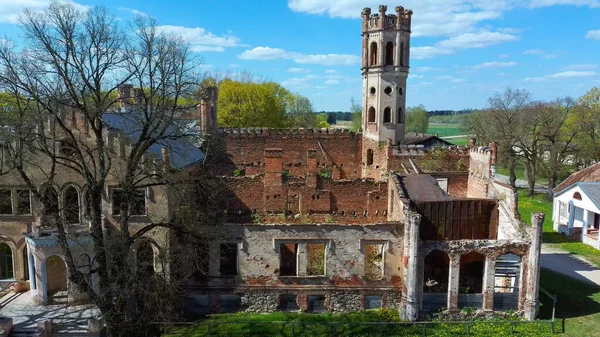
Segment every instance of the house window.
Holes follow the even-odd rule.
[[[79,223],[80,216],[79,192],[72,186],[68,186],[64,193],[64,208],[65,220],[67,224],[74,224]]]
[[[325,244],[307,244],[308,258],[308,275],[314,276],[321,275],[325,275]]]
[[[31,214],[31,209],[30,190],[16,190],[17,196],[17,210],[18,214]]]
[[[582,200],[582,197],[580,193],[579,192],[575,192],[573,195],[573,199],[578,200]]]
[[[220,266],[219,270],[221,275],[228,276],[233,276],[238,274],[237,269],[237,253],[238,245],[235,243],[221,243],[220,246]]]
[[[11,190],[5,189],[1,190],[0,191],[0,214],[3,215],[9,215],[13,214],[12,205],[12,197]]]
[[[238,295],[221,295],[220,298],[220,313],[233,313],[239,311],[241,307],[241,297]]]
[[[299,310],[299,308],[297,304],[296,295],[281,295],[279,299],[279,304],[278,309],[281,311],[295,311]]]
[[[203,243],[195,244],[193,249],[194,251],[193,262],[193,272],[192,276],[196,279],[204,279],[208,275],[209,269],[209,252],[208,245]]]
[[[65,157],[71,157],[75,156],[76,152],[75,146],[71,140],[62,140],[61,142],[60,140],[59,154]]]
[[[382,306],[382,296],[378,295],[366,295],[365,298],[364,305],[364,309],[367,310],[380,309]]]
[[[41,201],[45,208],[45,213],[49,218],[53,218],[58,219],[59,210],[58,195],[55,189],[49,186],[47,186],[42,192],[42,196]]]
[[[139,189],[132,192],[131,199],[128,203],[129,209],[129,215],[133,216],[146,215],[146,197],[144,189]],[[120,215],[121,211],[120,208],[122,201],[123,203],[124,194],[122,190],[116,189],[112,191],[112,211],[113,215]]]
[[[365,244],[365,275],[368,279],[373,280],[378,280],[383,278],[383,273],[384,269],[383,266],[384,260],[383,256],[384,246],[383,244]]]
[[[286,243],[288,244],[280,244],[279,249],[280,247],[280,276],[297,276],[297,244]]]

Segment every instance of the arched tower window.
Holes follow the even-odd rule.
[[[404,46],[404,42],[401,42],[400,47],[400,56],[399,54],[400,60],[400,66],[405,66],[404,53],[405,53]]]
[[[373,165],[373,161],[374,156],[373,151],[372,149],[368,149],[367,152],[367,165]]]
[[[389,41],[391,42],[387,42],[386,47],[386,52],[385,65],[394,65],[394,59],[393,55],[394,51],[394,46],[393,42]]]
[[[80,222],[80,209],[79,194],[76,188],[72,186],[68,186],[64,193],[64,212],[65,220],[67,224],[75,224]]]
[[[373,66],[377,65],[377,44],[376,42],[372,42],[370,46],[369,62],[369,66]]]
[[[403,123],[405,122],[404,113],[402,109],[403,108],[399,108],[398,110],[398,114],[397,119],[398,123]]]
[[[368,110],[368,122],[370,123],[374,123],[375,121],[375,109],[374,107],[370,107]]]
[[[42,196],[41,201],[44,206],[45,210],[45,215],[49,218],[58,219],[59,209],[58,196],[55,189],[50,186],[46,186],[42,192]]]
[[[386,123],[391,123],[391,109],[390,107],[386,107],[384,110],[383,115],[383,122]]]

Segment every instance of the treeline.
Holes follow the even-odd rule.
[[[535,182],[538,177],[546,177],[549,181],[549,187],[553,188],[572,171],[600,160],[600,153],[598,146],[600,142],[600,88],[593,88],[576,100],[570,97],[558,98],[552,101],[534,101],[529,91],[508,88],[502,93],[498,93],[488,99],[488,107],[484,110],[474,112],[464,117],[461,128],[467,133],[475,135],[481,144],[487,144],[492,141],[499,141],[499,163],[509,171],[510,185],[515,186],[517,165],[524,163],[530,195],[533,195]]]

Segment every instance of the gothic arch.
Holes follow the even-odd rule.
[[[385,65],[394,65],[394,43],[391,41],[390,41],[386,43],[385,58]]]
[[[62,197],[63,213],[64,219],[66,224],[77,224],[81,222],[81,189],[77,185],[73,184],[67,184],[63,186]]]
[[[370,46],[369,55],[369,66],[374,66],[378,65],[377,59],[378,53],[378,47],[376,42],[371,42]]]
[[[376,120],[376,113],[375,108],[371,106],[372,107],[369,107],[367,115],[367,122],[370,123],[374,123]]]
[[[383,123],[390,123],[392,122],[391,115],[391,109],[390,107],[386,107],[383,112]]]

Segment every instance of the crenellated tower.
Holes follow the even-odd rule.
[[[363,136],[363,177],[379,178],[384,167],[385,151],[377,150],[390,139],[392,145],[398,145],[404,137],[406,84],[409,71],[409,56],[412,10],[406,10],[400,6],[395,7],[396,14],[386,14],[387,6],[379,5],[379,13],[371,14],[371,8],[364,8],[362,12],[362,36],[363,42],[362,53],[363,99],[363,118],[362,122]]]

